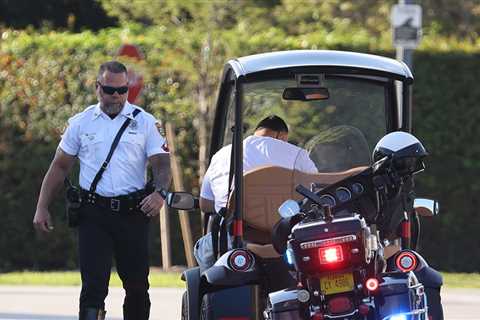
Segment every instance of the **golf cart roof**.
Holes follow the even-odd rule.
[[[398,80],[405,81],[409,83],[413,81],[413,75],[407,66],[402,62],[389,58],[374,55],[344,51],[316,50],[294,50],[290,51],[282,51],[258,54],[237,58],[227,62],[226,69],[232,68],[237,78],[244,76],[248,77],[270,72],[275,70],[296,68],[315,67],[328,69],[332,69],[336,72],[359,73],[365,72],[392,77]]]

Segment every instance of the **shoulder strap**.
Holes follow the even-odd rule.
[[[94,193],[96,189],[97,185],[100,180],[110,161],[114,151],[116,148],[122,135],[129,124],[131,120],[131,118],[127,118],[120,129],[115,137],[108,154],[106,159],[99,170],[94,178],[89,191],[92,193]],[[132,114],[134,118],[141,110],[136,108]]]

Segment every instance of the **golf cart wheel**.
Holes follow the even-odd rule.
[[[182,296],[182,303],[181,316],[181,320],[189,320],[189,315],[188,300],[187,291],[185,291]]]

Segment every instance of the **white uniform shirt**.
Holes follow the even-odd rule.
[[[308,173],[316,173],[317,169],[305,150],[290,143],[269,137],[257,136],[250,136],[243,140],[243,172],[249,171],[260,166],[271,165],[302,171]],[[231,152],[231,145],[227,145],[214,154],[203,180],[201,191],[201,198],[215,201],[215,209],[217,212],[226,205],[227,199]]]
[[[80,163],[80,171],[79,184],[84,189],[88,191],[94,178],[107,156],[116,135],[127,118],[132,118],[131,122],[124,132],[114,152],[107,168],[104,172],[96,188],[96,193],[109,197],[127,194],[143,188],[146,183],[146,176],[147,158],[156,154],[165,153],[165,140],[160,134],[156,126],[156,120],[153,116],[137,106],[130,104],[126,102],[120,114],[113,119],[102,111],[99,104],[90,106],[80,113],[69,119],[69,124],[58,146],[69,155],[78,156]],[[134,119],[132,114],[135,108],[141,109]]]

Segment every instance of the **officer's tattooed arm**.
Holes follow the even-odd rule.
[[[170,158],[168,153],[163,153],[161,154],[157,154],[149,157],[149,161],[152,167],[153,179],[154,179],[155,187],[156,191],[168,190],[170,184],[171,178],[170,162]]]
[[[170,164],[169,153],[165,154],[157,154],[149,157],[149,161],[152,167],[153,177],[156,191],[145,197],[140,203],[140,208],[148,217],[152,217],[158,215],[160,209],[163,205],[164,199],[166,195],[165,193],[168,189],[171,178],[170,168]]]

